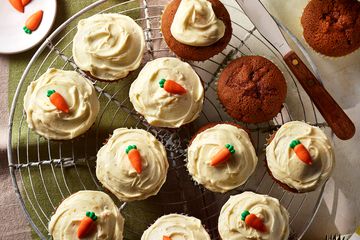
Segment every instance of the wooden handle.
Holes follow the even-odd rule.
[[[313,74],[302,61],[295,52],[291,51],[284,58],[285,62],[296,77],[315,105],[326,121],[338,138],[345,140],[350,139],[355,133],[355,127],[353,123],[340,106],[336,102],[331,96],[320,82],[316,78]]]

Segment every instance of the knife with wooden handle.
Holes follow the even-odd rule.
[[[235,0],[237,2],[254,25],[263,36],[279,51],[289,68],[298,80],[328,124],[339,139],[346,140],[352,138],[355,133],[355,125],[324,87],[293,50],[289,46],[275,21],[259,0]]]

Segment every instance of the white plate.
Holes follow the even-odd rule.
[[[56,12],[56,0],[32,0],[25,8],[24,13],[22,13],[13,8],[8,0],[0,0],[0,53],[5,54],[9,54],[22,52],[27,50],[31,48],[43,40],[50,30],[53,24],[55,18]],[[39,10],[44,10],[43,18],[41,23],[37,30],[36,30],[30,34],[26,34],[23,29],[22,29],[28,17],[35,13],[35,12]]]

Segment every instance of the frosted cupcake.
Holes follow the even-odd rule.
[[[187,166],[189,172],[195,181],[211,191],[223,193],[244,184],[254,171],[256,167],[258,159],[254,148],[249,137],[248,133],[239,126],[231,124],[219,123],[220,124],[212,123],[201,128],[192,140],[188,149]]]
[[[287,240],[289,236],[289,215],[286,209],[280,204],[278,200],[266,195],[262,195],[251,192],[244,192],[237,195],[231,196],[229,200],[225,203],[221,210],[218,222],[218,228],[220,235],[223,240],[233,239],[250,240],[254,239],[263,240]]]
[[[129,93],[130,99],[136,111],[143,115],[149,124],[159,127],[176,128],[193,121],[198,117],[203,107],[204,91],[200,78],[188,63],[183,62],[177,58],[165,57],[148,62],[139,74],[137,78],[131,85]]]
[[[26,113],[26,119],[29,127],[37,133],[49,139],[62,140],[72,139],[86,132],[92,126],[96,119],[100,106],[95,90],[91,82],[84,78],[79,74],[73,71],[65,71],[51,68],[47,70],[40,78],[35,81],[31,82],[27,89],[24,99],[24,109]]]
[[[178,239],[187,240],[210,240],[210,237],[202,225],[201,221],[199,219],[179,214],[169,214],[161,217],[144,232],[140,240],[153,240],[157,239],[164,240],[174,240]]]
[[[269,172],[278,183],[286,189],[295,192],[306,192],[314,190],[321,185],[328,179],[332,172],[334,167],[334,153],[333,148],[329,140],[325,134],[320,128],[298,121],[293,121],[284,124],[272,137],[270,144],[266,147],[266,159]]]
[[[120,213],[118,208],[107,194],[99,191],[80,191],[65,199],[58,207],[55,213],[51,218],[49,224],[49,232],[54,240],[83,239],[83,238],[90,239],[123,239],[124,219]]]
[[[132,71],[136,70],[140,65],[143,57],[145,46],[144,34],[142,28],[131,18],[125,15],[110,13],[105,14],[98,14],[88,18],[79,21],[76,34],[73,41],[73,57],[75,62],[82,70],[90,73],[94,77],[106,81],[112,81],[121,79],[125,77]]]
[[[122,201],[128,201],[141,200],[157,194],[166,179],[168,167],[168,163],[165,148],[153,135],[146,131],[141,129],[135,129],[119,128],[114,131],[112,136],[103,147],[99,150],[97,155],[96,176],[103,185]]]

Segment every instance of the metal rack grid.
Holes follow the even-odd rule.
[[[277,197],[290,213],[291,239],[301,239],[314,217],[319,205],[324,187],[314,192],[302,194],[296,194],[285,191],[278,186],[266,172],[264,164],[264,148],[267,136],[287,121],[295,119],[307,121],[315,125],[327,128],[325,123],[318,121],[319,117],[313,105],[284,64],[280,56],[267,40],[263,39],[241,10],[233,5],[226,4],[232,18],[233,34],[231,42],[223,52],[204,62],[189,62],[203,80],[206,92],[204,106],[201,116],[194,123],[176,130],[163,129],[149,126],[143,118],[136,113],[129,102],[127,91],[136,73],[131,74],[127,79],[117,83],[103,83],[91,78],[79,69],[73,61],[71,53],[72,37],[76,31],[76,24],[79,19],[98,13],[107,12],[116,12],[132,16],[137,23],[143,27],[146,40],[147,51],[144,58],[143,64],[152,59],[163,56],[174,56],[163,41],[160,29],[161,12],[164,6],[152,4],[153,0],[143,0],[139,6],[137,0],[133,0],[106,7],[106,0],[100,0],[83,9],[65,22],[48,37],[35,54],[24,72],[15,94],[10,113],[8,151],[9,167],[16,193],[29,221],[36,232],[43,239],[47,238],[47,224],[52,214],[60,202],[69,195],[81,189],[91,189],[104,190],[95,177],[95,168],[96,152],[109,134],[117,127],[136,127],[143,128],[151,132],[165,145],[170,165],[167,181],[157,196],[135,203],[125,203],[117,202],[126,220],[125,239],[140,239],[142,233],[157,217],[170,212],[184,213],[200,218],[213,239],[219,239],[217,228],[217,218],[222,205],[230,195],[249,190]],[[272,60],[283,72],[289,85],[288,97],[281,112],[271,122],[260,124],[244,124],[251,132],[259,159],[259,163],[255,172],[244,185],[226,194],[213,193],[195,184],[187,172],[185,164],[187,142],[199,126],[210,121],[225,121],[232,120],[225,113],[218,102],[216,94],[216,80],[220,71],[230,60],[239,56],[252,54],[263,55]],[[101,109],[96,122],[90,131],[81,137],[70,141],[52,141],[37,135],[27,127],[23,110],[20,106],[27,84],[36,79],[50,67],[74,70],[92,81],[98,93]],[[144,215],[143,219],[133,218],[140,210]],[[21,119],[15,121],[17,115]]]

